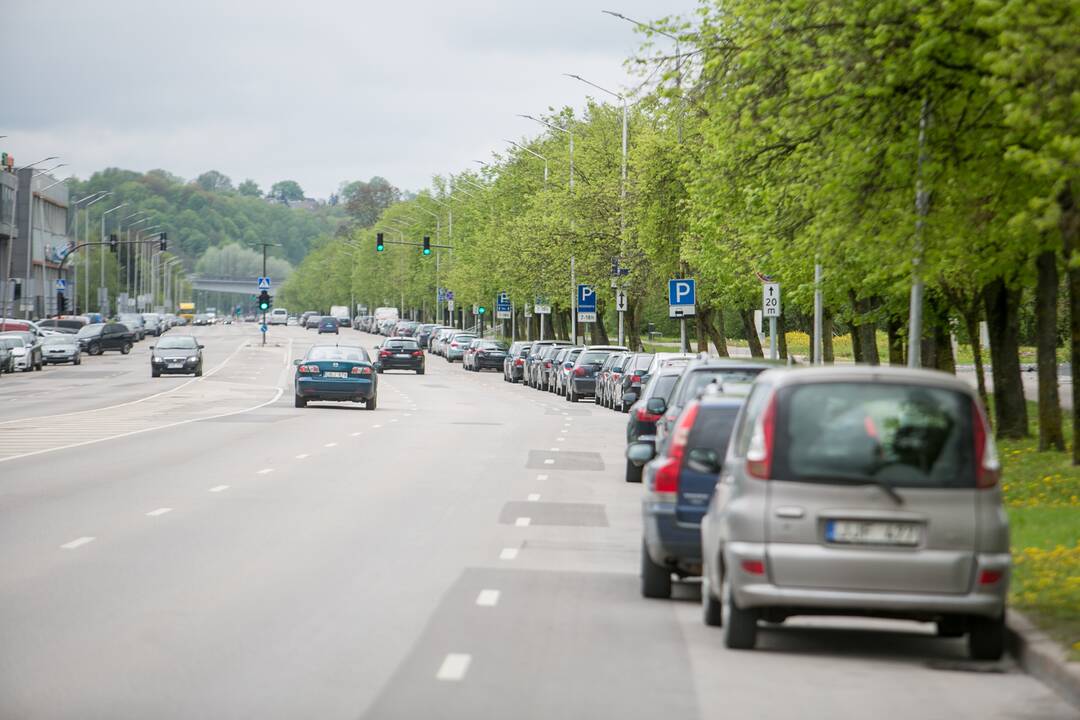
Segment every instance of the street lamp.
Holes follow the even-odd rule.
[[[512,140],[504,139],[504,141],[540,159],[544,162],[544,184],[546,189],[548,178],[548,161],[546,157]]]
[[[583,78],[579,75],[566,73],[565,76],[578,80],[599,90],[615,97],[621,101],[622,105],[622,156],[621,201],[625,205],[627,175],[628,129],[628,113],[626,97],[624,95],[602,87]],[[625,216],[622,221],[623,230],[625,230]],[[625,215],[625,206],[623,209],[623,215]]]
[[[102,291],[105,287],[105,273],[104,269],[105,265],[106,222],[107,215],[128,205],[128,203],[124,202],[104,212],[101,217],[101,231],[100,238],[102,243],[99,254],[100,260],[100,267],[99,286],[98,290],[99,296],[99,307],[103,315],[108,315],[108,309],[107,302],[103,301],[104,296]]]
[[[138,242],[135,247],[135,263],[131,262],[131,257],[132,249],[130,243],[130,234],[131,228],[146,222],[151,222],[151,217],[143,217],[143,218],[127,225],[127,232],[124,256],[125,292],[127,296],[127,301],[130,302],[133,277],[133,271],[137,270],[138,252],[139,247]],[[141,211],[128,216],[125,220],[140,215],[144,215],[149,211]]]
[[[570,165],[569,174],[569,187],[572,192],[574,185],[574,135],[572,131],[558,126],[545,120],[526,114],[520,114],[517,116],[527,119],[529,119],[544,125],[551,129],[569,135],[569,161]]]
[[[88,245],[84,250],[84,297],[83,312],[88,312],[89,308],[89,293],[90,253]],[[93,199],[88,202],[84,209],[84,243],[89,244],[89,207],[99,201],[104,199],[113,193],[110,191],[99,191]]]

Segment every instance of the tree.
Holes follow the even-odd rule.
[[[345,202],[346,210],[356,227],[369,227],[375,223],[382,212],[400,199],[400,191],[385,179],[376,175],[369,182],[356,181],[342,185],[340,196]]]
[[[273,184],[267,196],[283,204],[289,201],[300,201],[304,199],[304,192],[301,187],[296,181],[290,180],[283,180]]]
[[[233,190],[233,186],[230,178],[216,170],[211,170],[201,174],[196,179],[194,183],[207,192],[228,192]]]
[[[245,180],[238,185],[237,190],[242,196],[257,197],[262,197],[263,193],[258,185],[254,180],[249,178]]]

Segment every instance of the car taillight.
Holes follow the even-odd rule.
[[[1003,576],[1003,572],[998,570],[987,570],[983,569],[980,573],[978,581],[980,585],[991,585],[997,583]]]
[[[459,344],[455,342],[453,343],[451,343],[451,348],[458,348],[459,346]]]
[[[972,406],[974,433],[976,476],[976,488],[990,488],[996,485],[1000,476],[1000,464],[994,439],[990,433],[985,415],[978,403],[973,401]]]
[[[649,412],[645,406],[639,406],[636,411],[636,419],[641,422],[651,422],[655,423],[662,416],[659,414],[653,414]]]
[[[631,375],[630,378],[630,382],[633,383],[640,383],[641,379],[641,375]]]
[[[297,370],[302,374],[318,374],[320,370],[319,366],[315,365],[300,365]]]
[[[548,361],[545,361],[544,364],[545,368],[551,368],[552,366],[552,362]]]
[[[518,358],[514,361],[515,366],[522,366],[524,363],[523,359],[519,358]]]
[[[368,366],[355,366],[350,369],[350,374],[355,375],[369,375],[373,374],[373,369]]]
[[[380,351],[379,356],[382,357],[388,357],[392,355],[391,351],[385,349]]]
[[[653,490],[657,493],[666,493],[673,494],[678,492],[679,482],[679,476],[690,432],[698,414],[699,403],[693,400],[685,409],[673,431],[668,447],[668,458],[658,469],[654,477]]]
[[[773,455],[776,414],[777,397],[774,391],[765,409],[755,424],[746,457],[746,470],[751,476],[761,479],[769,479]]]
[[[415,357],[422,357],[423,353],[419,350],[412,352],[412,356]]]
[[[765,563],[761,560],[742,560],[741,565],[742,569],[746,572],[753,575],[765,575]]]
[[[576,376],[581,377],[585,375],[586,371],[583,366],[579,366],[573,369],[573,374]]]

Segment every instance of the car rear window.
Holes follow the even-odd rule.
[[[665,401],[669,400],[672,391],[679,378],[679,375],[661,375],[655,377],[650,386],[650,393],[649,397],[660,397],[665,399]]]
[[[712,468],[723,460],[735,423],[740,406],[702,404],[699,408],[697,416],[688,439],[687,466],[697,472],[712,472]]]
[[[588,351],[579,356],[579,364],[584,365],[600,365],[611,355],[611,351]]]
[[[635,370],[647,369],[652,362],[654,356],[650,354],[636,356],[631,367]]]
[[[970,488],[975,486],[971,399],[958,391],[925,386],[887,383],[847,383],[839,382],[796,386],[783,389],[779,395],[774,477],[792,481],[835,483],[885,482],[897,487]]]
[[[306,359],[310,361],[335,361],[358,362],[370,362],[366,352],[363,348],[353,347],[327,346],[318,346],[312,348],[308,353]]]
[[[418,350],[419,346],[418,342],[413,340],[393,340],[385,342],[384,346],[386,349],[401,350]]]
[[[702,368],[685,374],[679,390],[679,397],[680,405],[701,394],[709,383],[736,384],[751,384],[762,370],[745,368]]]

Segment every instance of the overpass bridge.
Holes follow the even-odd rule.
[[[251,295],[258,294],[257,277],[243,278],[234,278],[214,277],[202,275],[190,275],[189,280],[193,289],[203,291],[244,295]]]

